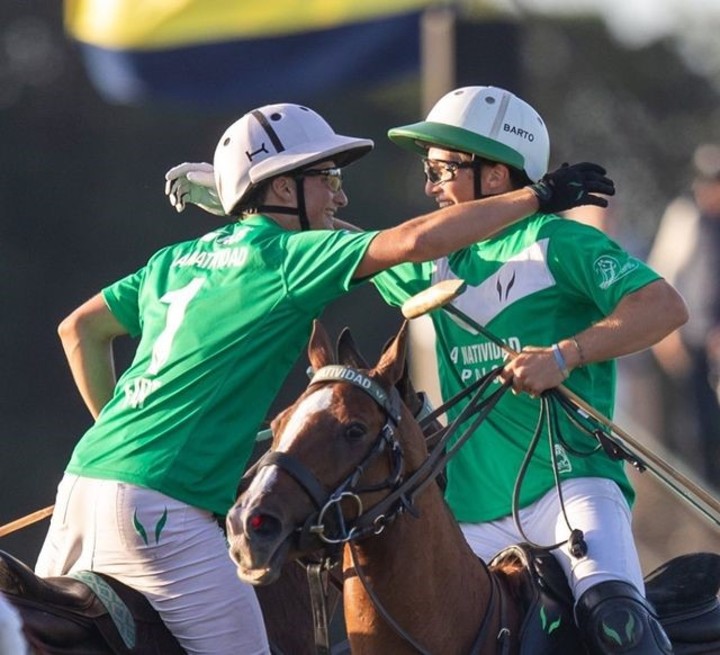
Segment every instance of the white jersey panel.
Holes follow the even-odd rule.
[[[549,239],[545,238],[530,245],[509,259],[493,274],[478,286],[468,285],[466,291],[458,298],[453,301],[454,306],[482,325],[486,325],[511,304],[542,290],[553,287],[556,282],[547,262],[547,252]],[[437,261],[437,265],[433,278],[433,284],[445,280],[458,278],[451,269],[447,257]]]

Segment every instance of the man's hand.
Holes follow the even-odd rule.
[[[537,197],[539,202],[539,210],[544,213],[557,213],[575,207],[585,205],[595,205],[601,207],[607,207],[608,203],[607,199],[593,194],[599,193],[604,195],[611,196],[615,194],[614,182],[606,176],[606,171],[602,166],[592,163],[585,162],[571,165],[566,163],[554,171],[548,173],[538,182],[530,186]]]
[[[215,185],[213,165],[206,163],[184,163],[171,168],[166,174],[165,193],[168,197],[170,203],[178,212],[182,212],[188,203],[195,204],[209,213],[220,216],[225,216]]]
[[[526,392],[532,397],[539,397],[544,391],[558,386],[566,379],[564,374],[560,369],[551,348],[544,348],[528,346],[507,362],[499,376],[505,382],[511,382],[514,393]]]

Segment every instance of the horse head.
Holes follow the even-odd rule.
[[[278,415],[272,423],[273,440],[270,450],[257,464],[252,479],[228,514],[227,524],[231,555],[237,564],[240,577],[253,584],[268,584],[276,579],[284,562],[317,552],[337,553],[344,543],[363,534],[380,530],[387,514],[381,511],[376,521],[372,511],[390,492],[401,484],[407,471],[416,469],[428,456],[422,432],[401,398],[396,386],[406,374],[405,359],[408,326],[404,324],[374,367],[368,367],[347,332],[339,341],[336,354],[322,325],[316,321],[308,350],[309,359],[315,374],[308,387],[295,403]]]

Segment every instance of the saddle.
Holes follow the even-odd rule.
[[[717,594],[720,589],[720,556],[712,553],[694,553],[673,558],[645,577],[646,596],[656,610],[659,619],[672,643],[675,655],[720,655],[720,601]],[[520,655],[577,655],[582,636],[575,624],[573,610],[574,600],[565,575],[555,557],[548,551],[534,548],[526,544],[517,544],[501,551],[489,564],[491,570],[498,573],[520,570],[519,594],[525,617],[520,632]]]
[[[6,553],[0,550],[0,591],[20,613],[28,640],[38,653],[45,655],[66,655],[70,653],[84,655],[184,655],[184,652],[148,601],[142,594],[103,574],[81,570],[77,575],[40,578],[28,566]]]
[[[520,631],[520,655],[578,655],[578,644],[582,643],[582,637],[574,619],[573,608],[574,600],[565,575],[555,557],[550,552],[521,543],[508,547],[496,555],[489,563],[490,570],[501,575],[518,571],[519,582],[516,588],[524,618]]]
[[[720,585],[720,556],[712,553],[694,553],[677,557],[662,565],[645,577],[647,599],[652,603],[677,655],[720,654],[720,603],[717,596]]]

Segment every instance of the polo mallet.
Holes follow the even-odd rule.
[[[640,457],[648,469],[675,492],[689,502],[692,506],[715,524],[720,526],[720,502],[707,491],[687,478],[643,445],[565,386],[561,384],[556,388],[574,407],[583,418],[591,417],[611,431],[611,435],[605,435],[616,447]],[[401,310],[404,317],[408,319],[416,318],[433,310],[442,309],[463,328],[492,342],[512,357],[518,356],[518,352],[511,348],[495,335],[452,304],[452,300],[464,292],[466,285],[463,280],[445,280],[408,299],[402,306]]]
[[[39,521],[51,515],[54,509],[54,505],[52,505],[36,511],[23,517],[10,522],[4,525],[0,526],[0,538],[5,536]]]

